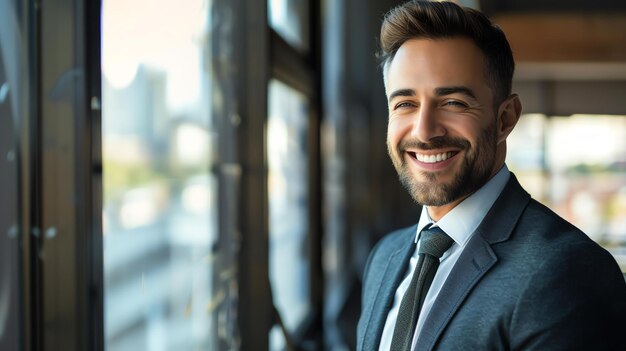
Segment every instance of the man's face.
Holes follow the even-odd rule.
[[[496,115],[494,108],[493,94],[487,82],[485,58],[481,51],[467,38],[436,39],[413,39],[404,43],[386,68],[386,88],[389,111],[387,142],[389,154],[403,184],[418,203],[429,206],[442,206],[459,200],[472,193],[483,185],[501,166],[504,161],[505,146],[498,142]]]

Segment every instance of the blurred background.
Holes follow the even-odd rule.
[[[360,305],[361,273],[370,248],[387,232],[417,222],[418,208],[400,186],[386,151],[387,105],[375,56],[382,15],[403,1],[381,0],[99,0],[0,0],[0,351],[49,350],[353,350]],[[607,0],[470,0],[457,2],[487,12],[507,33],[517,64],[514,89],[522,98],[524,114],[509,140],[508,166],[533,196],[585,231],[594,240],[609,250],[626,272],[626,2]]]

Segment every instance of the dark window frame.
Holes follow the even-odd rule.
[[[300,326],[290,335],[285,335],[288,347],[298,349],[322,349],[323,337],[323,307],[324,281],[322,267],[322,229],[321,206],[322,201],[321,180],[322,175],[320,134],[321,118],[321,4],[316,1],[308,0],[309,28],[304,32],[310,34],[307,40],[309,44],[306,51],[300,50],[291,45],[279,34],[270,27],[270,60],[271,78],[275,78],[300,92],[308,98],[310,109],[308,127],[309,132],[308,141],[309,160],[308,169],[309,219],[308,238],[310,274],[309,278],[311,311]]]
[[[24,292],[23,344],[24,350],[99,350],[103,349],[101,196],[100,129],[100,1],[75,0],[70,3],[55,2],[43,4],[32,1],[23,1],[24,8],[28,9],[27,23],[28,57],[30,111],[21,128],[20,142],[22,146],[21,195],[23,213],[21,226],[23,267],[22,288]]]

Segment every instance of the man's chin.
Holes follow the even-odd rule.
[[[447,191],[446,190],[433,188],[432,187],[425,189],[418,189],[412,193],[412,196],[417,203],[421,205],[430,206],[443,206],[451,203],[458,199]]]
[[[432,206],[442,206],[450,203],[456,200],[456,197],[454,193],[454,182],[442,182],[437,179],[426,180],[417,182],[412,178],[401,177],[401,181],[403,185],[416,202],[421,205]]]

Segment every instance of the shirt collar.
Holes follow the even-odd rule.
[[[478,190],[465,199],[434,224],[438,226],[460,246],[464,246],[478,226],[482,221],[504,188],[510,177],[509,171],[506,165],[503,165],[496,175],[492,178]],[[430,217],[427,210],[427,206],[423,206],[418,224],[415,242],[417,242],[420,231],[429,224],[434,222]]]

